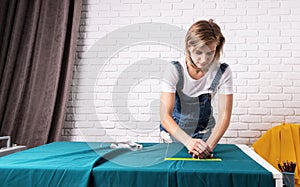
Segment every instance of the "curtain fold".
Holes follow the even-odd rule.
[[[81,0],[39,0],[35,1],[25,0],[2,0],[4,5],[1,9],[0,28],[1,51],[0,56],[1,61],[0,72],[0,135],[10,135],[13,143],[21,144],[32,147],[59,140],[61,133],[64,120],[64,113],[68,96],[72,75],[73,65],[75,60],[76,44],[82,4]]]

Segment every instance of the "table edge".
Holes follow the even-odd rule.
[[[250,157],[259,164],[266,169],[272,173],[273,177],[276,181],[276,187],[282,187],[282,173],[280,172],[264,159],[259,155],[250,147],[244,144],[235,144],[235,145]]]

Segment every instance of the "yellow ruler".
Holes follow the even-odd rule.
[[[169,157],[165,158],[165,160],[182,161],[180,160],[185,161],[222,161],[222,159],[220,158],[215,158],[205,159],[191,158],[167,158]]]

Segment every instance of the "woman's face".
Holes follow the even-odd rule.
[[[194,64],[199,68],[207,71],[210,66],[211,65],[215,55],[215,51],[217,46],[217,43],[213,43],[209,45],[205,45],[201,47],[196,48],[194,47],[190,47],[189,49],[191,58]]]

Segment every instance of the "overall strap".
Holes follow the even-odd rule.
[[[220,67],[217,73],[216,74],[216,75],[209,89],[210,90],[214,92],[215,92],[215,90],[217,86],[218,85],[222,75],[225,71],[228,66],[229,65],[225,63],[222,63],[221,65],[220,63]]]
[[[171,62],[174,66],[175,65],[176,68],[178,72],[179,79],[176,86],[177,91],[181,90],[180,91],[183,89],[183,75],[182,68],[179,62],[177,61],[173,61]]]

